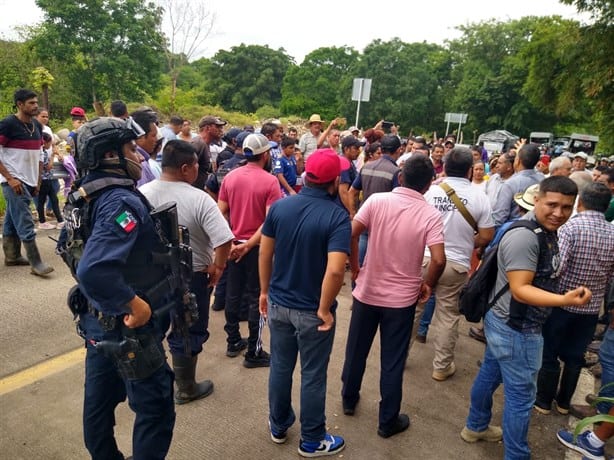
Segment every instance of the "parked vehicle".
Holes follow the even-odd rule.
[[[505,130],[495,130],[481,134],[478,138],[478,144],[482,142],[490,157],[493,153],[500,153],[508,150],[515,145],[515,144],[519,139],[519,137]]]
[[[529,142],[545,146],[550,149],[553,145],[554,137],[553,133],[547,132],[530,132]]]
[[[563,137],[559,137],[554,139],[553,144],[554,151],[560,153],[563,151],[567,150],[569,143],[570,139],[568,135]]]
[[[569,137],[569,143],[566,150],[572,153],[583,152],[590,156],[594,155],[594,154],[599,138],[598,136],[586,134],[572,133]]]

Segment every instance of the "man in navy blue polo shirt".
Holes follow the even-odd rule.
[[[286,441],[286,433],[296,419],[291,402],[292,376],[299,353],[301,357],[301,439],[298,450],[300,455],[310,457],[335,454],[345,447],[343,438],[326,433],[325,401],[328,363],[334,339],[336,299],[344,280],[345,263],[350,249],[351,226],[346,211],[334,201],[339,190],[340,158],[332,149],[320,149],[311,154],[306,163],[305,185],[298,194],[275,202],[271,207],[263,225],[260,246],[259,266],[261,293],[259,302],[261,315],[268,317],[271,349],[269,388],[270,429],[273,442],[281,444]]]
[[[353,182],[348,192],[350,209],[349,208],[350,219],[353,219],[357,211],[356,205],[360,191],[362,190],[362,204],[373,194],[381,192],[390,192],[399,185],[398,177],[400,169],[397,165],[397,161],[402,153],[403,149],[399,136],[390,134],[385,136],[380,140],[382,155],[378,160],[366,163]],[[362,267],[367,248],[368,238],[368,233],[364,232],[360,237],[359,246],[359,262]]]

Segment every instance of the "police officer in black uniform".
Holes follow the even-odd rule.
[[[140,294],[166,276],[165,267],[151,262],[151,254],[161,242],[145,198],[136,192],[135,183],[140,178],[141,170],[134,140],[145,133],[130,119],[99,118],[84,125],[79,132],[77,143],[77,162],[86,172],[75,193],[84,199],[73,201],[82,205],[67,206],[64,213],[68,218],[58,245],[58,251],[69,266],[79,285],[71,290],[69,302],[74,313],[78,314],[80,334],[85,338],[87,348],[83,423],[85,444],[94,460],[124,460],[114,438],[114,410],[118,404],[128,398],[130,407],[136,414],[133,430],[133,459],[138,460],[164,459],[170,446],[175,419],[173,395],[173,374],[167,363],[162,345],[163,333],[168,327],[168,315],[151,316],[163,299],[148,299]]]

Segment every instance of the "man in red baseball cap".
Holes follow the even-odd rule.
[[[84,109],[80,107],[73,107],[70,113],[71,117],[75,118],[86,119],[86,115]]]
[[[296,419],[291,400],[294,367],[299,353],[301,358],[301,402],[308,402],[300,407],[301,437],[298,447],[300,456],[313,457],[336,454],[346,447],[343,438],[326,432],[325,402],[328,363],[334,339],[336,298],[343,284],[346,260],[349,255],[351,228],[347,212],[335,201],[341,169],[340,158],[333,149],[314,150],[306,161],[305,185],[299,193],[273,203],[262,227],[259,262],[261,292],[259,302],[260,314],[269,318],[271,354],[269,384],[269,416],[270,436],[273,442],[280,444],[287,441],[287,431]]]
[[[80,107],[76,106],[71,109],[70,113],[72,121],[73,128],[69,134],[67,141],[71,147],[71,149],[74,153],[75,150],[77,132],[81,126],[87,122],[87,117],[84,109]]]
[[[540,172],[545,175],[549,175],[550,156],[546,155],[541,155],[539,160],[536,166],[536,169]]]

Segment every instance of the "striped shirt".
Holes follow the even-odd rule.
[[[602,212],[586,210],[579,213],[574,216],[558,230],[561,263],[560,268],[560,284],[561,294],[581,286],[587,286],[592,291],[592,298],[587,306],[564,306],[567,311],[580,314],[598,314],[604,297],[607,283],[612,281],[614,272],[614,226],[606,221]]]
[[[14,115],[10,115],[0,121],[0,160],[12,176],[30,186],[36,187],[39,179],[39,166],[42,144],[41,125],[36,119],[32,119],[30,123],[26,124],[21,121]],[[8,182],[6,178],[0,175],[0,183]]]

